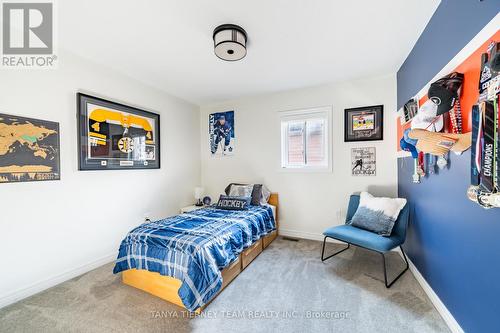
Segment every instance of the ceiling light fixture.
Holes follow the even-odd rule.
[[[237,25],[231,24],[224,24],[214,28],[213,36],[215,52],[216,56],[225,61],[236,61],[245,57],[247,52],[246,49],[247,35],[244,29]]]

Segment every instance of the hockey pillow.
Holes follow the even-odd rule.
[[[387,198],[383,197],[377,198],[366,192],[361,192],[360,197],[359,205],[349,224],[353,226],[373,232],[383,236],[390,236],[395,223],[401,210],[406,204],[406,199],[402,198]]]
[[[251,198],[250,196],[244,197],[237,197],[221,195],[220,196],[219,200],[216,206],[216,208],[220,209],[229,210],[247,210],[250,204]]]

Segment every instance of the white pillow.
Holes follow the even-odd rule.
[[[359,205],[356,212],[349,223],[352,225],[364,229],[369,230],[384,236],[390,236],[392,230],[401,210],[406,204],[406,199],[402,198],[373,197],[369,192],[361,192]]]
[[[375,197],[367,192],[360,192],[360,202],[359,206],[363,206],[369,209],[377,211],[381,211],[387,216],[392,217],[395,221],[398,216],[400,211],[405,205],[407,201],[405,198],[395,198],[379,197]]]
[[[261,195],[260,202],[261,205],[265,205],[268,203],[271,193],[271,191],[264,185],[262,185]]]

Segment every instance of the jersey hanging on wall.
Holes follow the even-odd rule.
[[[209,114],[209,143],[211,155],[215,157],[220,157],[232,155],[234,154],[235,142],[235,130],[234,111],[228,111]]]
[[[160,168],[160,147],[159,124],[159,115],[150,112],[79,93],[78,98],[79,140],[79,170],[131,169],[149,169]]]

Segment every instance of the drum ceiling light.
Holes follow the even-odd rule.
[[[215,52],[216,56],[225,61],[236,61],[246,57],[246,51],[247,35],[244,29],[237,25],[231,24],[224,24],[214,28],[213,36]]]

